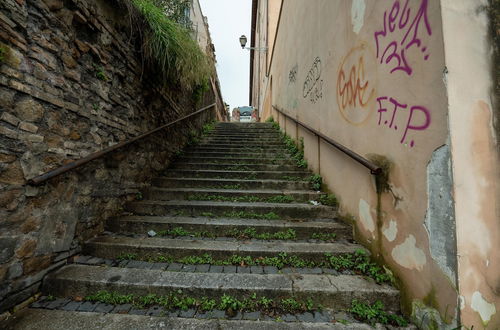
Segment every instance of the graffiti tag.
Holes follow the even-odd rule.
[[[303,85],[303,97],[306,98],[309,96],[309,98],[312,103],[316,103],[320,99],[322,98],[322,90],[323,80],[321,80],[321,60],[317,56],[311,68],[308,73]]]
[[[403,132],[400,142],[402,144],[407,144],[407,136],[410,131],[421,131],[425,130],[430,126],[431,120],[431,116],[429,110],[422,106],[409,106],[406,104],[401,103],[393,97],[384,96],[377,98],[379,115],[378,124],[379,126],[384,125],[388,128],[397,131],[399,130]],[[410,147],[414,147],[415,143],[413,139],[409,143]],[[397,125],[402,122],[403,123],[403,127]]]
[[[369,116],[371,112],[368,105],[373,100],[375,92],[374,88],[370,86],[370,82],[368,78],[365,74],[365,47],[362,45],[352,49],[341,62],[337,78],[337,102],[342,116],[350,123],[356,125],[362,124]]]
[[[289,83],[295,83],[297,78],[298,69],[298,65],[296,64],[289,72]]]
[[[415,46],[422,52],[425,62],[429,59],[430,54],[427,46],[423,44],[422,38],[432,35],[432,31],[427,14],[428,8],[428,0],[420,0],[420,6],[416,11],[409,7],[410,0],[406,0],[404,6],[401,7],[403,0],[395,0],[390,10],[384,12],[383,19],[383,29],[374,33],[377,58],[381,59],[379,63],[388,65],[392,68],[390,72],[403,71],[408,75],[412,75],[413,69],[407,59],[407,51]],[[416,4],[416,1],[411,2]],[[399,38],[400,34],[403,37]]]

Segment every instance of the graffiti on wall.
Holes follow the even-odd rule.
[[[365,45],[361,45],[350,50],[348,54],[342,59],[339,69],[337,79],[337,102],[341,113],[345,120],[354,125],[359,125],[365,122],[369,117],[371,113],[369,105],[374,98],[375,90],[371,83],[369,78],[366,74],[365,67]]]
[[[316,57],[308,73],[303,85],[303,97],[308,98],[312,103],[316,103],[318,100],[322,98],[323,94],[322,90],[323,86],[323,81],[321,78],[321,59],[318,57]]]
[[[296,82],[298,70],[298,64],[296,64],[289,72],[289,83],[291,84]]]
[[[378,126],[384,126],[388,129],[392,129],[396,131],[400,131],[402,136],[400,142],[400,143],[414,147],[415,142],[412,138],[408,144],[408,133],[411,131],[419,131],[426,130],[429,126],[431,122],[431,116],[429,110],[425,107],[416,105],[412,106],[400,102],[392,97],[387,96],[377,97],[378,107]]]
[[[391,69],[390,74],[400,70],[408,75],[412,75],[413,69],[409,63],[407,57],[407,53],[410,49],[415,47],[419,49],[425,61],[429,60],[430,52],[424,40],[432,35],[432,31],[428,17],[428,0],[420,0],[420,4],[416,10],[409,6],[410,0],[395,0],[390,10],[385,11],[383,17],[383,28],[375,32],[374,35],[376,46],[376,56],[380,60],[380,64],[388,65]],[[404,1],[404,6],[401,5]],[[417,2],[413,0],[412,3]]]

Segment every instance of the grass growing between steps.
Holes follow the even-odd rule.
[[[181,227],[177,227],[167,230],[162,230],[157,232],[158,236],[186,237],[204,237],[208,238],[225,237],[231,237],[239,239],[249,239],[274,240],[292,240],[297,238],[296,233],[294,229],[289,229],[284,231],[280,231],[272,233],[267,232],[263,233],[257,233],[254,228],[249,227],[243,230],[236,229],[232,229],[222,233],[217,234],[206,231],[188,231]]]
[[[132,253],[122,254],[115,259],[119,260],[144,260],[150,262],[155,262],[178,263],[194,265],[204,264],[217,265],[252,266],[273,266],[281,269],[286,267],[303,268],[329,268],[338,271],[349,271],[359,275],[364,275],[370,277],[380,284],[384,283],[388,283],[392,281],[391,276],[386,273],[383,268],[372,262],[364,250],[359,250],[352,254],[344,254],[336,256],[325,254],[324,259],[320,261],[313,261],[285,253],[281,253],[277,256],[271,257],[257,257],[237,255],[233,255],[227,258],[215,258],[208,254],[188,256],[180,258],[175,258],[171,256],[159,255],[142,257]]]
[[[259,296],[255,293],[236,297],[234,296],[225,294],[221,296],[213,298],[205,297],[197,297],[185,294],[180,289],[167,295],[160,295],[152,294],[144,295],[122,294],[102,290],[94,294],[85,297],[85,301],[99,302],[112,305],[125,304],[131,304],[138,308],[144,309],[156,305],[161,306],[168,310],[181,309],[181,310],[196,309],[200,311],[223,310],[230,316],[239,311],[246,312],[260,311],[270,316],[287,314],[285,313],[296,314],[320,310],[321,306],[315,304],[312,299],[301,300],[294,297],[289,297],[278,299],[272,299],[265,296]]]
[[[216,201],[239,202],[256,202],[279,203],[291,203],[295,201],[292,196],[281,195],[273,196],[265,198],[254,196],[238,196],[230,197],[221,195],[199,194],[190,195],[187,199],[191,201]]]
[[[175,228],[157,231],[157,236],[184,237],[207,238],[230,237],[242,240],[249,239],[272,240],[293,240],[297,239],[297,235],[295,229],[289,229],[282,231],[257,233],[256,229],[252,227],[248,227],[242,230],[236,228],[222,232],[214,233],[206,231],[189,231],[181,227],[173,227]],[[336,237],[336,233],[329,233],[315,232],[311,234],[310,238],[326,242],[330,242],[334,241]]]
[[[375,302],[373,305],[366,304],[357,300],[353,300],[351,307],[348,311],[354,315],[356,319],[361,320],[359,321],[370,323],[373,327],[377,323],[385,324],[389,324],[395,326],[404,327],[408,326],[408,321],[402,317],[398,315],[393,314],[386,312],[384,304],[380,301]]]

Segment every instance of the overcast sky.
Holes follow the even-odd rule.
[[[249,58],[250,52],[247,50],[243,50],[239,44],[239,37],[243,34],[247,35],[249,47],[250,41],[251,0],[200,0],[200,4],[204,15],[208,17],[209,28],[216,52],[218,77],[220,81],[224,101],[229,104],[231,110],[235,107],[248,105],[249,97]]]

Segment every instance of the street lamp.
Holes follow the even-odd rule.
[[[239,39],[242,49],[253,50],[258,51],[265,52],[269,49],[266,47],[257,48],[255,47],[245,47],[245,46],[247,42],[247,37],[244,35],[242,35]]]

